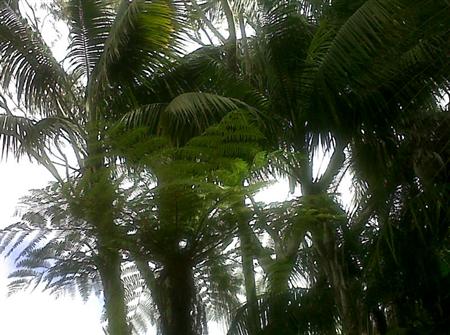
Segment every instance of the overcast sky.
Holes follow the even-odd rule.
[[[17,293],[7,298],[7,275],[12,271],[11,262],[6,262],[4,258],[0,255],[0,334],[5,335],[62,335],[102,335],[103,333],[100,322],[102,304],[94,298],[87,303],[83,303],[80,298],[67,296],[56,299],[41,291]],[[19,198],[27,194],[28,189],[44,187],[51,179],[50,174],[42,167],[29,163],[26,159],[17,164],[11,158],[8,162],[0,161],[0,227],[4,227],[9,224],[14,222],[13,215]]]

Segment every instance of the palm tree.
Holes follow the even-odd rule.
[[[148,77],[165,64],[168,58],[176,49],[176,36],[178,28],[176,7],[169,2],[129,1],[99,1],[67,1],[66,17],[70,30],[70,42],[67,57],[70,65],[65,69],[56,61],[47,45],[43,41],[39,31],[35,31],[8,2],[2,2],[0,9],[0,46],[2,74],[0,80],[4,91],[14,87],[16,104],[23,109],[26,117],[20,117],[8,112],[1,115],[1,136],[3,152],[12,148],[16,154],[25,153],[46,166],[58,180],[62,180],[50,158],[50,151],[59,151],[60,142],[70,143],[78,163],[77,171],[82,181],[79,185],[79,197],[71,202],[73,215],[87,221],[93,228],[98,253],[96,265],[102,280],[109,334],[129,334],[124,303],[124,291],[120,277],[121,251],[112,243],[117,230],[114,214],[114,200],[116,196],[109,170],[113,163],[107,160],[102,142],[106,125],[105,121],[113,119],[119,114],[134,107],[131,89],[135,84],[144,85]],[[60,152],[67,169],[70,170],[64,153]],[[56,141],[54,148],[49,146],[50,141]]]
[[[58,181],[64,181],[50,158],[53,153],[47,141],[53,139],[61,139],[71,145],[78,161],[78,168],[70,166],[59,142],[55,141],[56,151],[61,155],[69,178],[69,169],[73,168],[78,180],[65,194],[73,216],[92,225],[96,240],[94,261],[103,285],[107,318],[109,322],[109,333],[128,333],[124,292],[120,279],[120,265],[124,256],[121,249],[118,210],[117,206],[118,194],[110,173],[116,159],[109,154],[105,143],[106,130],[111,122],[120,119],[125,111],[134,110],[124,116],[123,121],[130,123],[140,123],[143,115],[152,132],[169,136],[176,146],[183,144],[190,137],[201,132],[206,125],[219,119],[226,109],[237,108],[235,101],[206,94],[190,94],[159,96],[154,93],[158,83],[156,72],[161,70],[176,45],[172,43],[176,34],[177,25],[174,8],[170,4],[142,1],[124,2],[118,7],[108,2],[73,2],[68,3],[66,16],[71,28],[71,43],[67,57],[70,62],[69,71],[64,70],[53,58],[37,32],[32,31],[9,6],[5,5],[2,15],[23,25],[23,34],[28,33],[41,52],[33,59],[35,50],[23,50],[19,40],[12,40],[14,30],[6,24],[2,48],[9,58],[5,58],[3,66],[12,73],[5,76],[5,83],[14,80],[17,84],[17,101],[26,113],[34,110],[45,117],[38,119],[17,117],[12,112],[4,115],[2,134],[5,149],[12,149],[17,154],[26,153],[48,167]],[[15,59],[24,59],[29,68],[25,76],[20,69],[13,67]],[[182,320],[189,322],[186,316],[173,319],[168,327],[183,328]],[[43,76],[42,87],[28,79]],[[42,93],[54,92],[50,99],[42,100]],[[20,81],[30,85],[24,93]],[[151,35],[162,27],[165,34]],[[40,59],[45,56],[48,60],[40,67]],[[188,311],[190,304],[185,300],[183,307]],[[180,307],[173,303],[174,311]],[[131,61],[138,55],[139,61]],[[171,103],[161,103],[170,99]]]
[[[308,293],[290,291],[289,282],[303,264],[309,292],[326,292],[325,301],[333,301],[337,317],[328,319],[349,334],[360,334],[380,312],[376,303],[367,303],[361,280],[365,276],[362,259],[374,249],[355,248],[351,243],[363,243],[353,237],[361,226],[345,218],[331,195],[348,158],[357,161],[360,150],[374,147],[382,153],[389,152],[383,145],[392,143],[390,157],[381,156],[387,164],[395,165],[392,156],[402,144],[406,127],[417,126],[411,117],[426,106],[435,105],[436,95],[448,86],[448,4],[438,0],[354,1],[311,1],[261,2],[258,8],[264,23],[253,38],[247,38],[241,28],[242,41],[238,41],[228,1],[214,2],[223,8],[230,34],[223,47],[206,47],[184,58],[181,65],[163,75],[157,72],[168,64],[177,30],[175,11],[167,2],[122,1],[119,6],[102,1],[70,1],[67,14],[71,27],[70,70],[66,71],[50,55],[47,47],[8,4],[1,4],[0,24],[1,80],[4,87],[16,84],[17,100],[26,111],[37,113],[40,118],[18,117],[7,108],[10,102],[5,99],[0,131],[3,148],[26,153],[43,163],[61,181],[58,171],[52,164],[50,151],[60,151],[45,140],[57,138],[71,144],[78,159],[80,181],[71,202],[72,213],[92,226],[99,254],[97,266],[103,283],[111,334],[128,334],[125,316],[124,295],[120,280],[120,266],[125,246],[112,242],[122,236],[114,210],[118,195],[110,174],[116,159],[106,142],[112,121],[122,118],[125,123],[150,125],[146,133],[168,135],[171,145],[179,148],[223,116],[223,106],[236,108],[238,99],[261,110],[276,126],[274,132],[266,132],[268,152],[277,148],[279,152],[267,156],[273,170],[283,173],[301,187],[302,197],[291,212],[283,206],[263,211],[257,203],[252,205],[253,215],[243,210],[240,239],[248,246],[241,249],[244,260],[251,324],[239,331],[253,333],[275,331],[290,325],[288,317],[298,312],[294,307],[304,307]],[[253,258],[258,260],[268,278],[272,296],[255,301]],[[407,209],[409,195],[428,197],[410,181],[402,196],[382,192],[375,210],[389,212],[382,202],[393,195]],[[146,163],[159,177],[161,194],[148,202],[156,205],[158,197],[173,191],[188,190],[181,181],[174,189],[159,169]],[[331,160],[322,175],[313,176],[313,160],[322,147],[330,151]],[[214,32],[208,17],[214,8],[192,1],[191,6],[199,13],[203,26]],[[419,175],[431,173],[418,149],[413,167],[426,188],[428,179]],[[183,94],[187,88],[219,93],[236,99],[228,99],[202,94]],[[379,175],[366,173],[372,191],[380,190]],[[265,248],[260,238],[264,234],[271,236],[274,248]],[[317,331],[316,325],[304,328],[298,320],[293,330]],[[180,314],[187,325],[188,301]],[[268,320],[254,323],[255,311]],[[386,232],[400,221],[387,221]],[[196,226],[197,218],[187,216],[186,221]],[[397,236],[401,242],[415,233]],[[64,166],[70,169],[64,155],[60,155]],[[176,245],[165,253],[180,251]],[[362,222],[370,222],[361,210]],[[144,259],[143,278],[149,259]],[[182,237],[174,233],[173,244]],[[239,45],[246,49],[239,58]],[[185,278],[192,278],[192,266],[188,272]],[[388,253],[383,253],[383,260],[389,261]],[[155,280],[149,276],[149,289]],[[170,277],[170,270],[160,272]],[[180,228],[180,235],[189,233]],[[440,157],[427,152],[428,157]],[[399,181],[392,177],[393,186]],[[418,223],[407,218],[402,221]]]
[[[443,250],[448,242],[448,210],[441,205],[448,194],[448,135],[444,130],[448,125],[448,111],[438,107],[418,110],[414,116],[395,130],[402,135],[374,141],[368,133],[362,139],[354,144],[353,157],[358,183],[361,187],[359,207],[352,220],[365,241],[361,259],[363,266],[362,278],[367,284],[366,300],[367,308],[373,312],[380,333],[385,333],[391,329],[421,332],[428,331],[439,333],[449,325],[446,315],[448,296],[441,291],[448,280],[445,269],[448,263],[448,256]],[[373,153],[377,152],[376,156],[366,154],[369,150]],[[388,313],[379,313],[384,309]],[[373,170],[376,163],[379,167]]]
[[[414,9],[403,7],[402,3],[377,3],[369,1],[351,4],[344,1],[333,1],[329,6],[324,2],[321,10],[305,16],[301,3],[295,2],[289,5],[274,6],[267,10],[267,24],[259,41],[256,37],[256,59],[252,64],[261,64],[261,70],[255,73],[254,83],[260,85],[259,92],[266,92],[270,106],[269,111],[277,111],[284,121],[280,140],[292,158],[288,161],[288,173],[301,187],[303,196],[316,196],[330,191],[333,181],[343,166],[345,149],[352,140],[361,136],[355,130],[375,133],[378,139],[387,136],[397,122],[404,122],[417,108],[433,101],[438,87],[445,87],[448,83],[444,74],[449,68],[441,66],[445,58],[446,48],[430,50],[435,38],[445,40],[449,29],[438,30],[434,25],[428,28],[436,33],[433,37],[422,30],[426,17],[444,21],[442,14],[449,6],[436,2],[434,9],[424,8],[425,3],[417,2]],[[358,296],[359,288],[353,293],[352,260],[342,255],[339,229],[323,220],[321,229],[309,230],[328,280],[335,291],[335,298],[344,331],[349,334],[362,332],[364,316],[357,317],[362,302]],[[313,178],[312,159],[320,143],[333,148],[330,163],[321,177]],[[405,22],[406,30],[393,24],[396,20]],[[418,40],[414,32],[423,31],[424,39]],[[301,157],[294,161],[292,151]],[[400,38],[404,44],[399,48],[397,43]],[[402,89],[398,91],[400,81]]]
[[[344,166],[345,154],[353,140],[361,139],[361,133],[373,133],[375,138],[387,138],[395,135],[394,125],[403,122],[419,109],[436,100],[439,89],[448,87],[448,67],[447,54],[448,24],[445,15],[449,5],[438,1],[418,1],[413,4],[405,1],[330,1],[293,1],[281,3],[262,2],[260,7],[265,24],[249,42],[252,69],[248,75],[251,86],[239,84],[248,90],[234,90],[229,87],[222,88],[235,97],[252,104],[255,88],[259,95],[262,109],[269,115],[276,116],[280,126],[275,142],[287,153],[277,161],[283,162],[279,169],[290,177],[294,184],[300,185],[304,196],[317,196],[333,189]],[[360,333],[363,326],[362,316],[357,318],[360,301],[351,307],[347,301],[358,301],[351,291],[353,261],[340,256],[339,229],[323,222],[323,229],[314,231],[313,239],[331,285],[334,291],[344,329],[348,333]],[[313,177],[313,158],[321,144],[332,153],[330,163],[322,176]],[[224,81],[226,71],[221,68],[218,76]],[[236,78],[236,70],[232,68],[228,77]],[[211,62],[220,60],[209,52]],[[297,241],[296,250],[303,239],[294,235]],[[322,243],[326,235],[329,240],[328,246]]]

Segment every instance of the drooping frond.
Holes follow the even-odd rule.
[[[122,122],[129,127],[148,127],[151,133],[164,136],[170,137],[175,145],[181,145],[194,136],[201,134],[205,129],[215,123],[219,122],[221,118],[229,112],[247,106],[238,100],[209,93],[202,93],[190,92],[178,95],[168,103],[156,103],[147,105],[123,115]]]
[[[65,115],[69,112],[65,95],[70,88],[68,79],[63,69],[53,57],[48,47],[37,32],[33,31],[22,17],[8,6],[0,5],[0,83],[6,90],[14,84],[18,99],[24,103],[25,107],[31,111],[37,111],[46,115]]]
[[[280,177],[289,179],[292,192],[295,187],[295,185],[299,183],[301,179],[300,174],[302,170],[307,168],[307,158],[304,154],[296,152],[290,152],[286,150],[279,150],[267,154],[261,157],[265,164],[260,164],[257,169],[253,172],[255,176],[262,178],[275,178]]]
[[[443,18],[450,8],[448,3],[440,1],[415,1],[412,5],[410,1],[396,0],[398,1],[366,1],[362,3],[345,18],[343,23],[336,28],[336,34],[320,66],[316,82],[324,97],[322,106],[332,109],[334,105],[344,104],[356,108],[356,112],[341,112],[335,109],[332,116],[340,128],[345,128],[345,124],[339,120],[345,119],[372,125],[387,122],[407,111],[409,107],[420,104],[429,99],[437,92],[437,87],[448,87],[448,79],[444,73],[448,73],[448,46],[444,41],[448,40],[450,27]],[[336,10],[343,4],[336,4]]]
[[[218,253],[213,251],[206,261],[199,264],[196,268],[196,282],[198,294],[200,299],[199,303],[205,306],[208,317],[216,322],[224,321],[229,324],[231,315],[238,306],[238,295],[242,284],[241,279],[238,274],[238,265],[234,258],[237,257],[236,250],[234,249],[229,252]]]
[[[108,89],[109,85],[122,87],[139,83],[145,82],[148,77],[167,61],[167,57],[173,54],[176,49],[175,39],[179,27],[176,8],[174,3],[164,0],[156,1],[138,0],[132,1],[122,0],[105,43],[104,50],[96,66],[93,79],[89,84],[89,95],[91,99],[103,90]]]
[[[104,46],[113,21],[112,1],[100,0],[70,0],[67,5],[67,16],[70,26],[70,43],[68,57],[71,63],[72,69],[77,75],[84,75],[88,81],[104,50]]]
[[[174,138],[180,137],[179,143],[183,143],[188,139],[200,134],[209,126],[220,120],[227,112],[237,109],[242,103],[236,100],[207,93],[185,93],[172,100],[168,105],[162,119],[162,126],[163,132]]]
[[[306,132],[320,133],[321,141],[330,142],[329,132],[347,136],[363,123],[367,126],[381,123],[385,124],[397,117],[405,115],[410,107],[433,100],[432,94],[439,93],[437,88],[448,90],[448,81],[445,74],[449,71],[447,42],[449,29],[443,18],[448,12],[448,4],[441,1],[416,1],[413,6],[407,1],[348,1],[344,0],[325,3],[318,19],[306,20],[301,2],[282,2],[270,7],[265,16],[266,20],[263,32],[257,34],[253,63],[262,78],[255,77],[255,81],[268,96],[272,108],[289,121],[283,127],[293,133],[291,141],[303,140]]]
[[[19,152],[22,142],[27,135],[29,131],[32,126],[32,120],[22,117],[10,115],[2,114],[0,117],[0,134],[1,148],[2,155],[7,155],[11,151],[15,153]]]
[[[124,284],[125,294],[125,302],[128,307],[128,317],[134,333],[136,335],[145,333],[151,326],[155,326],[158,321],[158,312],[152,297],[153,293],[146,286],[143,278],[135,264],[130,263],[122,266],[122,280]]]
[[[7,114],[0,114],[0,142],[2,155],[6,155],[12,151],[16,156],[27,155],[36,159],[45,156],[45,151],[49,149],[48,145],[49,141],[56,139],[58,135],[71,134],[76,139],[78,128],[68,119],[56,117],[51,117],[35,120],[19,116]]]

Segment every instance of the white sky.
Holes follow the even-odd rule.
[[[23,292],[7,297],[8,274],[12,269],[11,264],[0,255],[0,335],[81,335],[105,335],[100,324],[102,304],[95,296],[85,304],[79,297],[64,296],[57,298],[37,289],[33,292]],[[19,199],[26,194],[29,189],[45,187],[52,178],[46,169],[36,164],[31,164],[27,159],[23,159],[17,164],[11,155],[7,162],[0,160],[0,228],[14,222],[13,214]],[[47,25],[42,35],[52,47],[56,54],[57,59],[61,60],[64,56],[67,43],[64,38],[58,40],[51,25]],[[42,0],[28,0],[30,5],[41,4]],[[58,28],[63,35],[67,33],[67,29],[59,24]]]
[[[7,277],[12,268],[0,255],[0,335],[26,335],[30,334],[41,335],[77,335],[81,334],[90,335],[102,335],[103,333],[100,323],[101,309],[101,303],[94,298],[86,304],[82,302],[80,298],[73,298],[68,295],[57,299],[39,291],[18,293],[7,298]],[[44,187],[51,179],[50,174],[42,167],[32,164],[25,160],[17,163],[10,159],[8,162],[0,161],[0,228],[14,222],[13,213],[20,197],[26,195],[28,189]]]

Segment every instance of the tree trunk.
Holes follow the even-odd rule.
[[[249,314],[249,334],[258,334],[260,327],[257,296],[252,251],[252,244],[250,235],[248,231],[249,229],[247,220],[244,220],[239,223],[238,230],[241,249],[242,264],[247,302]]]
[[[249,53],[249,49],[247,37],[245,27],[245,23],[244,18],[242,13],[241,11],[238,15],[240,31],[241,33],[242,48],[242,52],[244,60],[244,64],[245,64],[243,73],[248,75],[251,71],[251,62]]]
[[[87,143],[88,155],[83,175],[84,183],[83,195],[81,201],[83,214],[86,220],[95,228],[97,243],[97,265],[102,281],[105,309],[108,322],[108,335],[130,335],[131,331],[127,323],[127,310],[124,297],[124,289],[121,277],[121,260],[120,250],[114,242],[118,237],[117,230],[114,220],[114,210],[115,190],[112,183],[109,170],[105,167],[105,152],[100,140],[101,128],[96,116],[96,110],[90,110],[88,103],[85,108],[89,113],[90,119],[87,126],[88,132],[88,139]]]
[[[238,72],[237,55],[237,42],[236,29],[234,21],[234,16],[228,0],[220,0],[227,22],[228,29],[229,35],[226,43],[227,57],[228,66],[236,76]]]
[[[126,306],[124,300],[124,288],[121,279],[121,257],[118,250],[107,246],[98,246],[99,270],[102,282],[106,315],[108,322],[108,335],[126,335],[131,333],[127,323],[126,310]]]
[[[334,292],[335,299],[342,322],[343,332],[347,335],[358,335],[363,334],[361,312],[358,307],[358,302],[356,297],[351,295],[349,284],[351,280],[345,272],[345,261],[342,257],[335,236],[336,233],[332,227],[330,227],[330,223],[324,222],[322,225],[321,236],[315,238],[314,242],[324,265],[325,272]]]
[[[193,305],[195,290],[192,266],[187,257],[171,257],[165,264],[162,276],[164,281],[165,290],[167,294],[168,301],[168,311],[166,311],[166,315],[168,323],[167,328],[167,335],[196,335],[194,329],[194,319],[190,312],[193,310]]]

